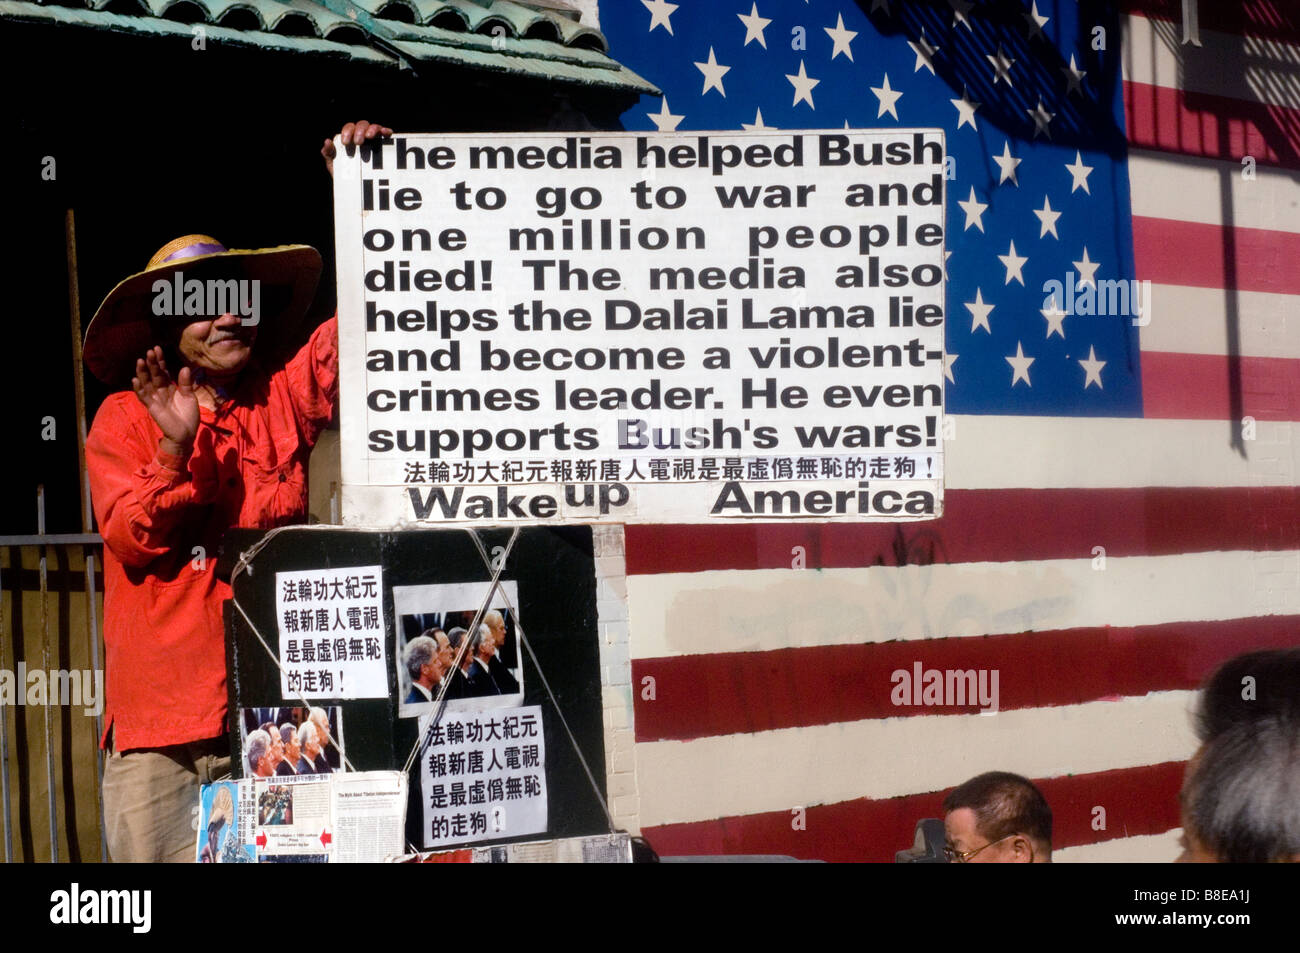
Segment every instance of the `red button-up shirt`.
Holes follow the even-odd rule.
[[[86,456],[95,514],[104,540],[106,681],[106,729],[113,728],[115,750],[175,745],[213,737],[226,732],[227,694],[222,602],[230,596],[230,587],[215,577],[217,546],[230,527],[270,528],[303,520],[307,510],[307,466],[311,448],[332,418],[338,391],[337,318],[330,318],[284,366],[269,371],[250,363],[231,399],[215,412],[203,408],[194,446],[187,458],[160,453],[161,431],[133,391],[115,393],[102,404],[87,440]]]

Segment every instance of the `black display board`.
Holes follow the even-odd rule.
[[[499,577],[516,583],[518,620],[555,697],[553,705],[530,654],[518,642],[510,645],[523,674],[523,704],[542,707],[549,825],[545,833],[474,841],[474,845],[607,833],[609,823],[555,708],[559,707],[600,789],[606,798],[601,687],[592,533],[589,527],[522,528]],[[312,699],[311,705],[340,707],[346,756],[357,771],[401,769],[417,739],[418,719],[397,717],[399,682],[394,663],[399,646],[393,587],[490,582],[492,573],[466,530],[368,531],[295,527],[283,529],[271,536],[251,560],[251,569],[233,578],[233,594],[270,647],[278,655],[279,637],[276,614],[276,573],[293,571],[378,565],[383,567],[383,614],[389,684],[387,699]],[[234,763],[241,767],[239,712],[246,708],[302,705],[297,699],[282,697],[278,667],[230,601],[225,605],[231,742]],[[263,531],[232,530],[223,544],[219,571],[228,578],[238,556],[264,540]],[[409,774],[408,841],[419,848],[425,845],[418,761]],[[505,552],[512,530],[476,530],[490,558]]]

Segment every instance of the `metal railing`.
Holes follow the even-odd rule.
[[[0,536],[0,675],[10,686],[0,699],[0,803],[3,813],[3,861],[96,860],[96,852],[81,847],[89,837],[98,841],[98,860],[108,860],[102,821],[102,758],[98,744],[103,729],[101,673],[94,715],[85,714],[84,697],[64,697],[71,680],[54,677],[54,673],[86,672],[90,678],[102,672],[99,615],[102,611],[100,537],[95,534],[45,534],[42,514],[37,535]],[[41,774],[44,781],[44,812],[49,841],[38,837]],[[30,672],[29,659],[40,658],[40,672]],[[33,718],[33,701],[44,710]]]
[[[75,211],[66,209],[64,219],[71,346],[70,357],[75,402],[81,534],[47,534],[44,486],[37,487],[37,534],[0,536],[0,678],[7,677],[12,696],[0,699],[0,804],[3,811],[4,861],[94,860],[93,854],[82,849],[83,833],[93,827],[100,860],[108,861],[102,809],[103,758],[98,745],[103,732],[103,673],[100,637],[102,538],[94,533],[90,488],[86,470],[85,447],[87,428]],[[27,660],[37,648],[43,668],[40,680],[45,683],[42,725],[36,739],[43,751],[48,849],[37,848],[35,830],[38,825],[33,804],[36,776],[27,703],[31,696],[25,671]],[[91,677],[98,680],[97,710],[92,719],[83,710],[50,696],[52,674],[85,670],[74,661],[88,660]],[[73,639],[73,617],[81,615],[83,636]],[[83,581],[74,587],[76,557],[80,556]],[[85,810],[87,793],[93,794],[93,811]],[[73,731],[77,725],[93,727],[93,733]],[[39,616],[39,628],[28,623],[29,615]],[[65,691],[70,683],[66,677],[56,684]],[[28,613],[31,597],[37,600],[34,613]],[[56,771],[56,720],[58,724],[58,759]],[[78,607],[74,592],[85,594]],[[51,575],[51,554],[57,567]]]

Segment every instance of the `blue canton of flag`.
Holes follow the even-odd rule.
[[[627,130],[692,130],[937,127],[944,129],[950,161],[947,185],[947,411],[951,413],[1107,416],[1142,415],[1138,327],[1149,319],[1149,296],[1135,280],[1121,82],[1119,20],[1113,3],[866,0],[616,0],[601,5],[601,26],[616,58],[660,87],[664,98],[646,97],[621,117]]]

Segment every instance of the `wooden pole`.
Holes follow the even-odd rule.
[[[77,441],[79,474],[81,494],[82,532],[89,534],[92,530],[92,513],[89,484],[86,469],[85,447],[86,435],[86,417],[78,270],[74,211],[70,208],[65,211],[65,239],[68,273],[68,288],[72,341],[73,379],[77,421]]]

